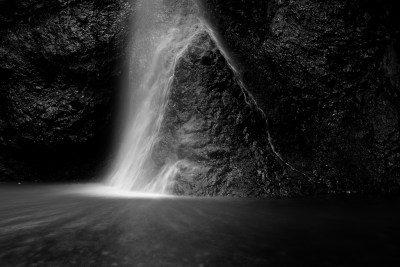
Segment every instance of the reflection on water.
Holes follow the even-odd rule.
[[[38,186],[0,187],[0,266],[118,266],[316,266],[393,266],[400,261],[400,236],[398,211],[400,206],[400,198],[387,199],[380,198],[358,199],[343,198],[329,199],[319,198],[284,200],[267,200],[220,198],[188,198],[139,195],[125,196],[107,192],[104,187],[96,185],[61,185],[57,186]]]

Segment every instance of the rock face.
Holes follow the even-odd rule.
[[[353,192],[378,192],[398,191],[400,180],[400,155],[399,114],[400,110],[399,63],[399,14],[394,1],[327,1],[307,0],[291,1],[287,0],[249,1],[221,0],[204,0],[205,15],[217,29],[229,50],[238,61],[244,78],[244,82],[268,117],[273,144],[285,160],[310,177],[321,191],[330,193]]]
[[[358,0],[354,1],[282,0],[201,0],[205,17],[215,28],[239,67],[245,87],[254,97],[265,118],[246,94],[228,64],[208,35],[200,35],[178,64],[163,128],[164,137],[158,145],[153,158],[160,166],[172,156],[181,163],[175,190],[180,194],[259,196],[354,192],[385,192],[398,191],[400,182],[400,113],[399,17],[394,0]],[[0,0],[0,180],[69,180],[87,177],[102,164],[110,134],[118,81],[124,69],[125,47],[129,40],[129,27],[132,5],[124,0],[88,1]]]
[[[92,168],[94,163],[99,163],[100,148],[105,148],[109,133],[113,104],[122,70],[125,47],[128,40],[128,32],[130,8],[129,4],[121,0],[99,1],[48,1],[27,0],[23,1],[0,1],[0,8],[0,180],[9,179],[29,180],[44,179],[78,179],[89,175],[83,167]]]
[[[268,134],[266,121],[261,112],[241,85],[228,63],[207,32],[197,35],[186,51],[177,62],[174,79],[171,86],[170,97],[160,135],[162,138],[156,147],[153,158],[160,165],[164,164],[166,159],[173,159],[179,161],[179,169],[175,184],[175,193],[187,195],[206,195],[259,196],[278,196],[304,193],[310,188],[306,178],[287,168],[273,152],[268,142]]]

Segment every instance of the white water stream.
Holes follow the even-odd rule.
[[[111,172],[107,179],[107,184],[119,189],[155,193],[167,193],[172,177],[176,174],[178,162],[169,162],[159,170],[153,170],[149,163],[153,148],[157,141],[165,109],[168,102],[168,95],[173,78],[176,62],[196,35],[205,29],[197,15],[197,6],[190,0],[139,0],[136,7],[132,48],[132,54],[130,60],[130,83],[125,97],[129,98],[125,121],[124,135],[118,149],[118,154]]]
[[[130,80],[125,97],[129,100],[124,112],[126,116],[123,120],[123,137],[117,148],[118,154],[113,166],[106,179],[107,184],[119,190],[161,194],[168,193],[179,167],[180,161],[172,160],[159,169],[151,164],[151,158],[154,147],[158,140],[165,109],[168,103],[168,97],[174,73],[176,63],[196,35],[205,31],[211,36],[222,53],[236,76],[240,77],[239,73],[214,31],[205,25],[206,24],[199,14],[199,8],[193,0],[138,0],[136,7],[130,61]],[[247,104],[258,109],[268,122],[264,113],[258,106],[253,96],[246,89],[243,83],[238,79]],[[279,153],[274,149],[268,129],[267,131],[269,142],[272,150],[280,160],[295,170],[292,166],[284,161]]]

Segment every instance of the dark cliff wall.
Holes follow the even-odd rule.
[[[399,72],[399,11],[395,9],[394,1],[381,1],[377,0],[363,1],[273,0],[267,1],[203,0],[205,15],[220,34],[226,46],[240,66],[244,82],[268,117],[274,145],[286,161],[311,177],[317,182],[326,186],[325,192],[366,191],[387,191],[398,190],[400,175],[400,150],[399,127],[400,95]]]
[[[130,8],[129,4],[122,0],[94,1],[46,1],[28,0],[22,1],[2,0],[0,4],[0,173],[0,179],[34,180],[39,179],[76,179],[88,177],[97,164],[101,164],[101,159],[107,146],[114,107],[113,103],[121,76],[125,49],[128,38],[128,32]]]
[[[212,128],[203,129],[209,136],[220,140],[211,144],[218,149],[216,153],[207,148],[195,147],[186,157],[203,158],[203,162],[213,166],[210,183],[216,186],[201,192],[237,192],[239,196],[252,192],[267,192],[274,195],[302,194],[316,192],[384,192],[398,190],[400,177],[399,110],[400,112],[399,15],[392,0],[344,1],[290,0],[201,0],[206,17],[217,30],[222,40],[240,69],[243,81],[267,116],[273,144],[284,160],[305,175],[281,165],[271,153],[263,125],[252,140],[243,141],[239,133],[248,122],[250,128],[260,123],[257,113],[247,110],[236,93],[237,87],[226,74],[227,88],[220,90],[221,84],[208,85],[217,90],[209,92],[197,108],[206,114],[211,110],[221,110],[221,120],[201,117],[207,122],[232,130],[236,134]],[[129,27],[132,5],[123,0],[89,1],[76,1],[0,0],[0,179],[18,179],[30,181],[38,179],[77,179],[89,176],[103,164],[115,109],[113,102],[117,96],[118,84],[124,69],[125,47],[129,40]],[[235,177],[234,170],[247,168],[245,162],[249,161],[246,177],[252,181],[252,186],[240,184],[245,180],[235,180],[231,187],[222,187],[217,177]],[[207,98],[215,94],[215,98],[228,99],[234,108],[231,115],[218,100],[206,110]],[[227,70],[217,67],[197,70],[193,65],[192,71],[201,71],[207,78]],[[198,193],[203,182],[189,187],[183,179],[180,190]],[[189,109],[196,114],[194,103],[180,105],[183,113]],[[172,98],[186,97],[184,91],[172,91]],[[187,130],[186,134],[199,135],[196,128]],[[224,153],[224,147],[242,152],[236,153]],[[218,168],[230,160],[230,170]],[[183,77],[188,68],[177,70]],[[240,116],[245,116],[245,124],[241,124]],[[250,147],[257,140],[256,150]]]

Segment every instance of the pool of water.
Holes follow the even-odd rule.
[[[0,185],[0,266],[195,266],[400,266],[400,198],[352,198],[254,199],[210,198],[182,198],[157,195],[129,194],[108,190],[98,185],[58,185],[14,186]]]

